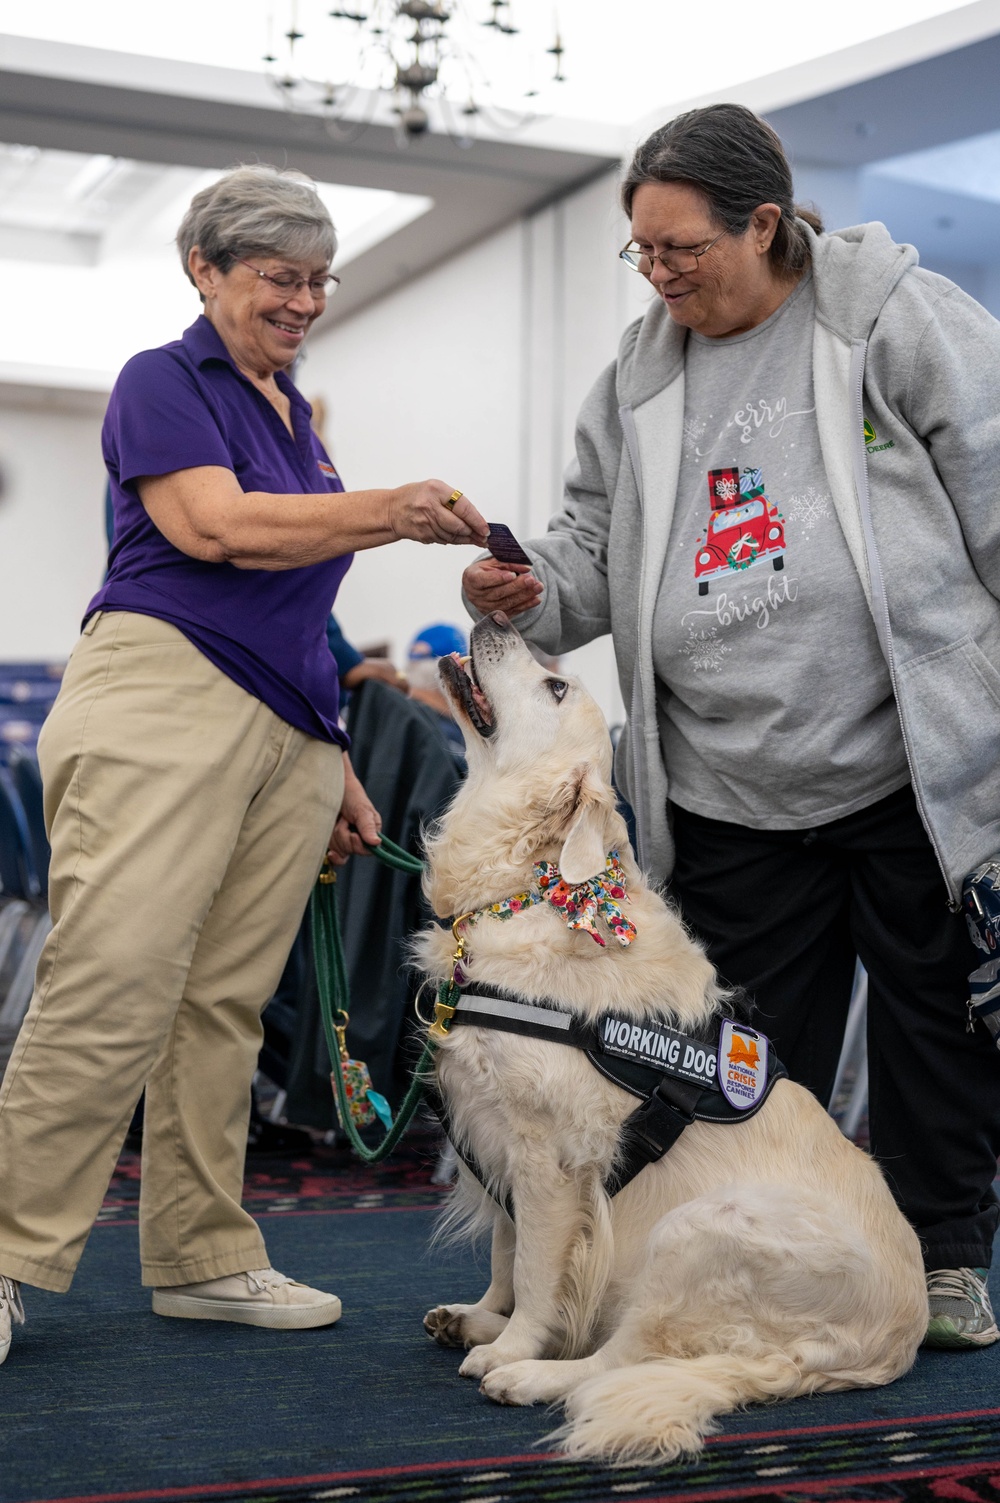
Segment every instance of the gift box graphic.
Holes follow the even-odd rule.
[[[737,504],[740,496],[740,478],[738,466],[708,470],[708,478],[711,511],[716,511],[730,508]]]

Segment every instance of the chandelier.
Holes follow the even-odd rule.
[[[480,119],[501,130],[516,130],[538,115],[550,85],[564,82],[562,41],[556,20],[551,35],[539,35],[536,5],[529,32],[514,12],[514,0],[342,0],[331,9],[304,0],[291,0],[283,14],[271,17],[265,61],[270,79],[288,108],[324,117],[333,135],[356,137],[383,111],[388,110],[402,145],[440,125],[459,145],[470,145]]]

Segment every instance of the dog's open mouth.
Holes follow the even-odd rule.
[[[455,652],[439,660],[439,670],[446,684],[459,703],[474,728],[481,737],[487,738],[493,734],[495,727],[495,715],[492,705],[477,681],[472,656],[462,657]]]

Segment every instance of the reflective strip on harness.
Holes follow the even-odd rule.
[[[483,996],[465,992],[457,1003],[456,1012],[500,1017],[561,1031],[569,1031],[574,1020],[572,1014],[516,1001]]]

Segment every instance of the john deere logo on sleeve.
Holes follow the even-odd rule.
[[[877,443],[877,433],[870,421],[864,420],[864,441],[867,453],[871,454],[880,452],[894,447],[894,440],[889,440],[881,443]]]
[[[744,1110],[756,1105],[763,1094],[766,1085],[768,1072],[768,1039],[753,1029],[726,1019],[720,1034],[718,1054],[718,1082],[726,1098],[733,1107]]]

